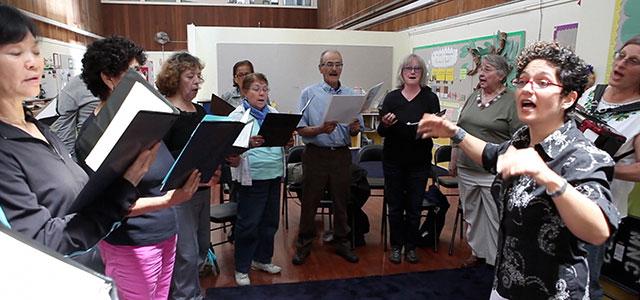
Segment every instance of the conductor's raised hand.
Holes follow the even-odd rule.
[[[394,124],[398,121],[396,115],[390,112],[383,116],[381,120],[382,124],[384,127],[388,127]]]
[[[458,128],[456,125],[442,117],[437,116],[432,114],[425,113],[421,119],[418,124],[417,133],[421,135],[423,139],[424,138],[445,137],[451,137],[454,135]]]
[[[250,137],[250,148],[260,147],[264,142],[265,141],[263,137],[259,135],[254,136]]]
[[[137,186],[142,178],[148,171],[152,163],[155,161],[158,150],[160,146],[160,142],[158,142],[149,149],[142,150],[136,159],[129,167],[123,176],[123,178],[130,182],[133,186]]]
[[[553,172],[546,164],[533,147],[520,149],[510,146],[506,152],[498,157],[497,166],[497,172],[501,174],[502,178],[506,179],[515,176],[525,175],[531,177],[539,184],[546,185],[546,180],[552,175],[548,172]]]

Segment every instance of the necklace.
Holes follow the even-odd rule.
[[[500,99],[502,95],[506,92],[506,89],[502,89],[498,94],[485,103],[482,102],[483,95],[483,91],[481,89],[476,98],[477,105],[481,110],[488,107],[499,99]]]

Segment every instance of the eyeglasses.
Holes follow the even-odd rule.
[[[269,93],[270,90],[268,86],[260,86],[254,85],[249,88],[250,90],[255,92],[258,93],[261,91],[267,93]]]
[[[639,59],[636,57],[628,57],[627,54],[621,51],[617,51],[614,55],[614,60],[617,61],[624,61],[627,63],[628,63],[633,66],[637,66],[640,65],[640,59]]]
[[[534,90],[537,89],[545,89],[551,86],[563,87],[563,86],[544,79],[527,79],[529,80],[515,78],[517,79],[512,80],[512,84],[517,88],[520,89],[524,88],[527,84],[532,83],[532,87]]]
[[[334,68],[334,67],[339,69],[343,67],[343,63],[339,62],[340,63],[327,62],[322,65],[328,68]]]
[[[234,75],[236,76],[234,77],[238,78],[242,78],[249,74],[252,74],[250,73],[239,73]]]
[[[411,72],[412,71],[417,73],[422,71],[422,68],[418,66],[405,66],[404,68],[403,66],[403,71]]]

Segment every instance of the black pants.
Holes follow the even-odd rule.
[[[334,216],[334,241],[338,244],[344,244],[348,241],[347,236],[350,230],[347,219],[347,204],[349,197],[351,176],[350,172],[351,158],[350,150],[346,147],[336,149],[324,148],[311,145],[307,145],[303,153],[303,189],[301,203],[301,210],[298,241],[297,246],[300,251],[309,251],[316,231],[314,222],[317,208],[325,189],[329,190],[333,202]]]
[[[392,247],[397,248],[405,247],[405,250],[413,250],[416,246],[420,217],[420,211],[425,190],[429,174],[429,169],[427,165],[423,166],[404,166],[388,161],[383,161],[383,167],[385,182],[385,198],[387,202],[390,232],[390,242]]]

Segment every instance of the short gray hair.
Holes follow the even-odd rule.
[[[421,57],[413,53],[408,55],[404,58],[399,66],[397,76],[398,84],[397,88],[402,88],[405,84],[404,80],[402,76],[403,68],[409,65],[414,58],[418,63],[422,70],[421,75],[419,82],[421,87],[427,86],[427,70],[425,62]]]
[[[508,76],[512,69],[505,57],[495,54],[489,54],[482,57],[482,60],[496,69],[497,72],[501,74],[503,77],[502,81],[503,85],[506,81]]]
[[[342,56],[340,52],[338,50],[334,49],[327,49],[329,50],[325,50],[321,53],[320,58],[319,66],[322,66],[324,62],[323,61],[324,55],[328,53],[334,53],[338,54],[342,59]]]

